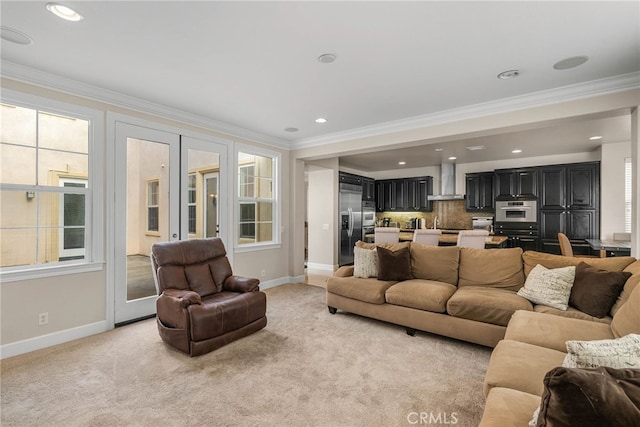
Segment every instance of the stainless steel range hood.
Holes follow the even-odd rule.
[[[441,166],[441,172],[440,176],[441,190],[439,195],[428,196],[428,200],[459,200],[464,199],[464,195],[460,194],[455,194],[456,182],[455,163],[443,163]]]

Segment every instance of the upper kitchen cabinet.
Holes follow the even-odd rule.
[[[376,210],[380,212],[391,211],[405,212],[418,211],[431,211],[432,207],[432,202],[428,200],[428,195],[432,195],[432,177],[421,177],[417,178],[395,179],[375,181],[376,205]]]
[[[363,191],[362,200],[365,201],[375,201],[376,198],[375,183],[374,179],[365,177],[362,177],[362,187]]]
[[[511,200],[517,198],[537,198],[538,170],[534,168],[525,168],[521,169],[512,169],[496,170],[494,175],[495,187],[495,195],[497,200]]]
[[[595,162],[564,165],[549,166],[540,168],[540,209],[547,209],[572,210],[581,209],[599,209],[599,163]]]
[[[433,180],[431,176],[426,177],[410,178],[406,179],[406,211],[432,211],[432,203],[427,197],[433,193]]]
[[[482,173],[472,173],[466,174],[466,211],[493,211],[495,207],[494,198],[494,172],[484,172]]]

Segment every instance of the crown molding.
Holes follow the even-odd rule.
[[[205,128],[231,136],[241,138],[286,150],[291,150],[291,145],[289,141],[239,127],[209,118],[138,98],[50,73],[4,60],[1,63],[1,76],[7,78],[78,96],[148,114]]]
[[[370,137],[459,121],[465,119],[474,118],[537,107],[592,97],[605,94],[640,88],[640,71],[627,74],[585,82],[513,97],[438,112],[349,130],[344,132],[337,132],[316,137],[295,140],[291,145],[292,149],[303,149],[356,139]]]

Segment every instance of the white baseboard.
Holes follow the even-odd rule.
[[[287,276],[276,279],[265,281],[261,281],[260,285],[260,289],[262,290],[271,288],[285,284],[292,283],[304,283],[305,278],[303,274],[302,276]]]
[[[56,332],[45,335],[7,344],[0,346],[0,359],[3,359],[45,348],[104,332],[108,330],[107,324],[106,320]]]
[[[307,269],[320,270],[330,271],[332,272],[336,270],[336,267],[333,265],[314,263],[307,263]]]

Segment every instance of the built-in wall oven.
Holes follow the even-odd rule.
[[[375,202],[363,201],[362,208],[362,236],[366,241],[366,236],[374,233],[375,229],[376,219],[376,215]]]
[[[537,223],[537,200],[518,200],[516,201],[496,201],[496,223],[501,222],[516,222]]]

